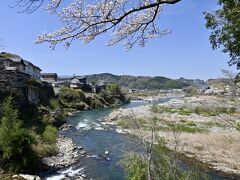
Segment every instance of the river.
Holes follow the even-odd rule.
[[[66,121],[74,127],[68,131],[59,131],[60,134],[73,139],[78,146],[82,146],[85,151],[87,152],[87,156],[82,158],[79,163],[58,171],[45,174],[44,179],[50,180],[73,179],[79,179],[79,177],[87,177],[87,179],[108,180],[123,180],[125,176],[125,173],[123,169],[119,164],[119,160],[121,160],[124,153],[130,151],[129,147],[134,147],[137,143],[128,135],[121,133],[121,130],[115,128],[115,126],[110,124],[105,125],[104,119],[109,113],[116,108],[107,108],[105,109],[100,109],[82,112],[71,117]],[[118,107],[117,108],[129,108],[147,104],[146,102],[134,101],[129,104]],[[211,179],[217,180],[221,180],[228,179],[212,174],[210,174]],[[161,99],[159,102],[161,103],[169,99]],[[110,129],[106,131],[106,127]],[[141,149],[134,149],[138,151]]]

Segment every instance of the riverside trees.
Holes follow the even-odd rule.
[[[23,127],[22,122],[19,118],[18,112],[13,105],[13,101],[12,97],[7,97],[4,102],[1,110],[2,116],[0,123],[0,164],[3,169],[10,172],[21,172],[22,170],[29,171],[33,171],[36,166],[37,161],[37,157],[33,151],[31,145],[37,142],[32,136],[31,137],[28,133]]]

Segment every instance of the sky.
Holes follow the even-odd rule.
[[[150,40],[144,48],[137,46],[126,52],[121,45],[106,47],[108,35],[100,36],[87,45],[78,40],[74,41],[69,49],[65,50],[63,46],[59,45],[55,50],[51,50],[48,44],[35,44],[35,41],[42,32],[51,32],[62,26],[56,16],[51,15],[41,9],[31,14],[18,13],[19,9],[9,7],[14,5],[14,0],[5,1],[0,0],[0,38],[4,39],[5,51],[17,54],[41,68],[43,72],[54,72],[60,75],[69,75],[76,74],[81,75],[101,73],[106,72],[121,75],[165,76],[175,79],[182,77],[193,79],[197,78],[206,80],[210,78],[217,78],[222,76],[221,69],[227,69],[235,72],[236,67],[229,67],[227,63],[229,59],[228,55],[223,53],[219,50],[212,50],[208,39],[210,33],[205,27],[205,22],[203,14],[204,11],[211,11],[217,8],[217,0],[183,0],[179,3],[163,7],[162,14],[158,20],[159,27],[163,29],[171,29],[172,33],[161,38]]]

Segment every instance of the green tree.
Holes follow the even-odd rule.
[[[120,88],[118,84],[114,83],[110,84],[108,84],[106,90],[107,88],[107,92],[108,91],[114,95],[118,95],[122,93]]]
[[[209,13],[205,12],[206,25],[207,29],[209,29],[212,31],[209,38],[213,49],[222,48],[223,53],[229,53],[230,58],[229,65],[236,65],[239,70],[240,68],[240,1],[238,0],[219,0],[219,4],[220,8],[212,13]]]
[[[31,137],[28,133],[23,127],[22,122],[19,118],[18,110],[14,107],[13,102],[13,97],[7,97],[4,101],[2,107],[2,117],[0,121],[0,157],[1,165],[3,169],[9,172],[32,171],[37,164],[37,158],[32,149],[32,144],[36,143],[36,140]]]

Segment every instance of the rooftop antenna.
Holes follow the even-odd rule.
[[[0,51],[5,51],[6,47],[4,43],[4,39],[2,38],[0,38]]]

